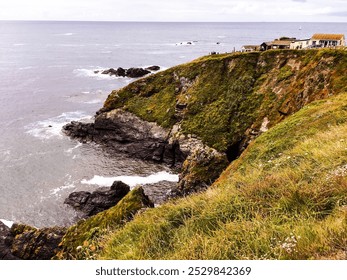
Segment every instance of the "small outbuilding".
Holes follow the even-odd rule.
[[[290,49],[307,49],[309,46],[310,39],[300,39],[298,40],[293,40],[290,45]]]
[[[243,47],[242,45],[241,51],[244,52],[249,52],[258,51],[260,50],[260,46],[258,45],[244,45]]]
[[[260,49],[261,51],[265,51],[271,49],[289,49],[291,44],[292,40],[286,40],[276,39],[276,40],[269,42],[264,42],[260,45]]]

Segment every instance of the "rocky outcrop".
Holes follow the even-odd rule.
[[[131,157],[154,161],[160,163],[164,163],[171,166],[180,166],[186,157],[181,151],[177,142],[169,142],[169,131],[153,123],[145,121],[134,115],[123,110],[114,110],[112,111],[99,113],[96,117],[94,123],[71,122],[63,127],[63,131],[69,136],[77,139],[83,142],[93,141],[101,144],[113,153],[121,153],[126,154]]]
[[[0,260],[14,260],[19,259],[19,258],[13,255],[11,251],[11,245],[13,241],[13,236],[12,236],[10,228],[8,228],[5,224],[0,221]]]
[[[117,76],[125,77],[126,75],[126,70],[120,67],[118,68],[116,69],[118,70],[116,70],[112,68],[102,71],[101,74],[109,75],[112,76],[112,75]],[[96,71],[96,73],[99,73],[99,71]]]
[[[170,136],[171,141],[178,141],[181,151],[188,156],[187,157],[182,166],[180,171],[179,182],[175,188],[171,190],[169,196],[173,197],[185,195],[205,189],[213,183],[219,176],[222,171],[226,168],[229,163],[227,155],[216,150],[206,145],[195,135],[186,135],[183,133],[180,125],[174,125],[171,131]]]
[[[133,67],[128,69],[125,69],[121,67],[116,68],[118,69],[111,68],[104,70],[95,70],[94,72],[95,74],[99,73],[112,76],[120,77],[139,78],[144,76],[154,71],[156,71],[155,72],[160,70],[159,66],[154,65],[146,68],[137,68]]]
[[[18,224],[14,224],[10,229],[0,222],[0,259],[11,259],[34,260],[49,260],[59,251],[58,246],[67,229],[58,227],[38,229],[26,225]]]
[[[55,257],[57,259],[93,259],[95,253],[100,249],[99,246],[100,237],[104,234],[122,226],[133,218],[135,214],[148,208],[154,207],[153,204],[145,194],[142,187],[137,187],[129,192],[119,203],[109,209],[95,215],[84,220],[79,221],[77,224],[69,228],[63,238],[59,246],[60,249]]]
[[[83,212],[87,216],[91,216],[108,209],[117,204],[130,190],[129,186],[120,181],[115,181],[110,188],[100,188],[93,192],[92,193],[84,191],[74,192],[69,195],[65,200],[64,203],[70,205],[75,209]]]
[[[149,72],[151,71],[141,68],[130,68],[126,70],[126,76],[132,78],[137,78],[142,77],[152,72]]]
[[[159,71],[160,69],[160,67],[155,65],[151,66],[148,67],[144,69],[147,69],[145,70],[155,71]]]

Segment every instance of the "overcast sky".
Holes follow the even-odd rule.
[[[0,20],[70,20],[113,21],[228,21],[285,21],[304,22],[308,21],[329,22],[347,22],[347,0],[171,0],[167,1],[161,0],[42,0],[0,0]]]

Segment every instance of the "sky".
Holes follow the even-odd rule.
[[[0,0],[0,20],[60,20],[105,21],[172,21],[195,22],[347,22],[347,0],[168,0],[91,0]]]

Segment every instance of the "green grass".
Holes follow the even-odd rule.
[[[342,94],[329,99],[312,103],[263,134],[252,143],[238,160],[234,161],[223,173],[213,186],[205,192],[167,203],[138,215],[130,222],[120,229],[110,230],[106,235],[97,258],[106,259],[339,259],[346,258],[347,240],[347,94]]]

